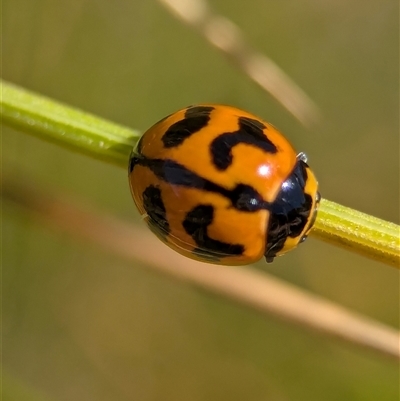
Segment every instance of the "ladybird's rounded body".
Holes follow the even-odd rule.
[[[319,200],[316,179],[306,163],[303,154],[298,156],[288,141],[271,125],[248,113],[232,107],[217,105],[197,105],[181,110],[161,120],[147,131],[139,141],[130,158],[129,177],[132,195],[139,210],[152,230],[169,246],[188,257],[208,262],[228,264],[247,264],[258,260],[264,255],[268,261],[294,247],[305,237],[312,225]]]

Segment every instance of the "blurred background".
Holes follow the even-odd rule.
[[[299,151],[305,151],[320,182],[322,197],[399,224],[399,5],[397,0],[334,1],[288,0],[283,2],[211,0],[211,9],[238,24],[252,47],[273,59],[316,103],[322,116],[319,124],[307,129],[193,30],[174,17],[157,0],[58,0],[2,0],[2,76],[6,80],[116,122],[143,131],[164,116],[186,105],[204,102],[231,104],[259,115],[282,130]],[[399,364],[375,354],[320,337],[292,325],[268,318],[195,288],[128,263],[78,239],[47,229],[12,203],[3,200],[2,230],[3,346],[3,400],[244,400],[341,400],[370,401],[399,399]],[[269,266],[260,260],[259,269],[398,329],[399,325],[399,271],[310,238],[303,246]],[[142,224],[131,198],[125,171],[68,151],[7,128],[2,128],[3,171],[9,177],[21,177],[34,184],[81,200],[136,226]]]

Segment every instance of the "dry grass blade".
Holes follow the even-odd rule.
[[[275,62],[266,56],[252,49],[246,41],[245,36],[237,25],[225,17],[212,12],[206,0],[158,0],[170,11],[180,19],[201,33],[209,43],[225,54],[241,69],[243,73],[256,83],[264,90],[271,94],[274,98],[305,126],[310,126],[316,123],[320,117],[318,108],[308,96]]]
[[[384,355],[400,360],[400,340],[399,331],[371,319],[350,311],[333,303],[289,285],[277,279],[251,269],[247,269],[199,263],[182,257],[166,247],[158,241],[149,233],[99,212],[86,209],[66,200],[65,195],[51,196],[19,179],[5,179],[2,188],[2,197],[17,204],[37,216],[40,221],[44,221],[57,231],[63,230],[71,234],[76,238],[83,238],[112,253],[131,262],[141,262],[153,270],[184,281],[258,311],[267,316],[272,315],[289,322],[297,324],[312,331],[359,346],[377,351]]]

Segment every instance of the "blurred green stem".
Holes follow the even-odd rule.
[[[129,155],[132,148],[140,136],[139,132],[127,128],[59,103],[1,80],[1,95],[0,112],[2,123],[40,138],[49,141],[95,158],[103,160],[127,169]],[[370,258],[375,259],[398,268],[400,267],[400,226],[322,199],[312,235],[330,243],[341,246]]]

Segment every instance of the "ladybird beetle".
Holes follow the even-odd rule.
[[[271,125],[244,111],[228,106],[206,104],[187,107],[160,120],[141,137],[131,154],[129,165],[129,179],[132,196],[138,208],[151,230],[166,244],[183,255],[205,262],[238,265],[252,263],[264,256],[268,262],[272,262],[275,256],[281,255],[304,241],[315,220],[320,197],[316,178],[306,163],[306,157],[303,153],[297,154],[286,138]]]

